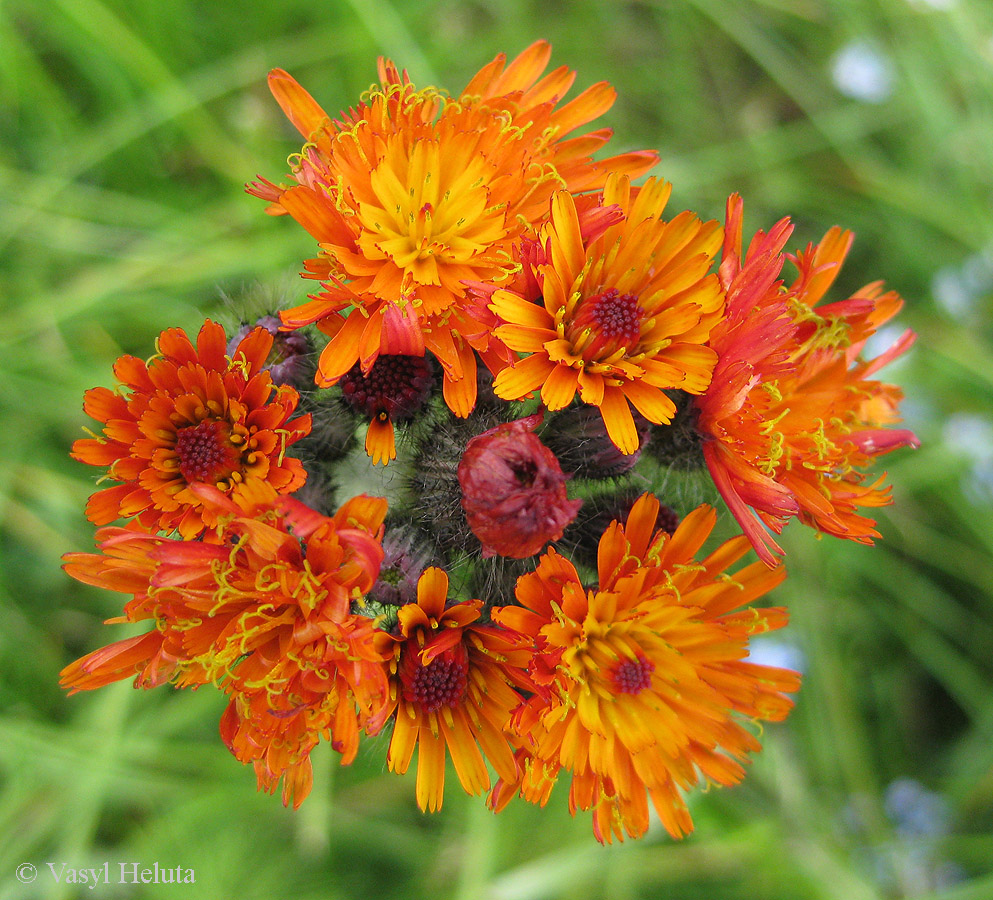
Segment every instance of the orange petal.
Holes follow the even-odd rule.
[[[610,109],[616,99],[616,91],[608,82],[603,81],[589,87],[573,100],[553,113],[552,118],[553,125],[558,128],[560,134],[565,135],[577,127],[598,117]]]
[[[365,442],[365,449],[374,466],[380,463],[385,465],[390,461],[396,459],[396,451],[393,424],[385,413],[380,413],[368,426]]]
[[[836,278],[851,246],[854,236],[852,232],[835,227],[830,228],[816,248],[811,262],[812,272],[801,297],[811,308],[822,298]]]
[[[243,360],[250,373],[257,373],[261,371],[270,353],[274,340],[272,335],[265,328],[257,327],[247,334],[240,342],[232,357],[235,362]],[[256,382],[259,390],[269,394],[264,379]],[[264,405],[267,397],[263,396],[258,404],[249,404],[243,400],[248,405]]]
[[[464,345],[458,349],[463,377],[455,380],[446,370],[443,375],[443,395],[447,405],[455,415],[461,418],[467,417],[475,405],[477,396],[476,362],[472,349]]]
[[[200,364],[206,368],[221,371],[227,370],[228,365],[226,354],[227,341],[223,327],[208,319],[201,328],[197,338],[197,352]]]
[[[549,328],[536,328],[532,326],[513,324],[506,324],[498,327],[495,332],[497,338],[507,347],[511,350],[520,353],[531,353],[540,352],[545,342],[554,339],[556,333]]]
[[[501,93],[508,93],[526,90],[531,87],[547,67],[551,57],[552,46],[545,40],[538,40],[533,43],[514,59],[502,74],[498,81],[498,86]]]
[[[489,309],[505,322],[521,326],[538,329],[550,329],[554,328],[554,322],[542,305],[528,301],[516,294],[505,290],[496,290],[490,299]]]
[[[644,558],[655,534],[655,528],[660,508],[659,499],[652,494],[646,493],[641,495],[632,507],[627,517],[624,530],[625,536],[631,545],[631,552],[638,557]]]
[[[346,501],[337,511],[333,517],[339,528],[362,528],[375,536],[382,525],[388,510],[388,501],[384,498],[361,494]]]
[[[716,522],[716,510],[707,504],[702,504],[685,517],[664,547],[660,562],[670,569],[678,565],[690,563],[697,552],[709,536]]]
[[[358,357],[363,375],[368,375],[379,356],[381,351],[384,324],[387,317],[377,312],[364,320],[364,324],[358,339]],[[349,316],[349,320],[355,316],[355,311]]]
[[[354,245],[353,236],[337,209],[327,196],[305,185],[297,185],[281,193],[278,203],[287,212],[319,242],[350,248]]]
[[[397,711],[393,734],[388,751],[387,760],[390,770],[402,774],[407,772],[417,742],[418,730],[415,718],[408,714],[408,708],[402,703]]]
[[[310,140],[317,130],[329,121],[329,116],[305,89],[291,76],[284,70],[277,68],[269,72],[268,83],[271,92],[284,113],[305,139]]]
[[[494,392],[503,399],[513,400],[520,399],[541,386],[555,367],[544,355],[534,354],[501,371],[494,381]]]
[[[572,195],[566,191],[559,191],[552,197],[551,216],[556,237],[552,240],[552,266],[567,285],[581,272],[585,261],[585,251],[583,245],[578,215]]]
[[[541,398],[549,410],[560,410],[569,404],[575,395],[579,372],[574,368],[563,366],[556,366],[549,374],[541,389]]]
[[[417,804],[422,811],[438,812],[443,802],[446,753],[446,746],[442,737],[433,735],[429,727],[422,725],[418,737],[418,763],[415,792]]]
[[[655,424],[666,424],[671,422],[676,410],[675,405],[671,399],[658,388],[647,385],[640,381],[630,381],[623,385],[622,390],[627,398],[644,417]]]
[[[123,418],[127,416],[127,401],[120,395],[104,387],[97,387],[85,391],[83,409],[86,414],[99,421],[105,423],[112,418]]]
[[[463,710],[460,708],[453,711],[453,726],[449,726],[443,715],[439,715],[439,723],[462,787],[469,795],[477,795],[490,787],[490,781],[486,766]]]
[[[440,618],[444,612],[448,592],[449,582],[447,573],[439,567],[430,567],[423,572],[418,581],[417,588],[417,603],[428,616],[435,618]]]
[[[169,328],[162,332],[157,339],[157,347],[161,355],[180,364],[193,363],[198,363],[197,352],[186,333],[180,328]]]
[[[359,339],[368,320],[356,309],[348,317],[340,329],[324,349],[320,356],[317,375],[315,381],[320,387],[327,387],[333,384],[359,360]]]
[[[424,356],[425,350],[424,337],[418,317],[411,303],[407,302],[403,307],[393,303],[387,304],[383,313],[383,321],[379,352],[388,355]]]
[[[578,382],[581,399],[586,403],[593,405],[599,406],[602,400],[605,386],[604,377],[600,374],[594,373],[590,373],[584,369],[579,375]]]
[[[105,525],[122,516],[120,509],[121,503],[134,489],[133,483],[126,483],[96,492],[88,500],[86,506],[86,516],[94,525]]]
[[[499,80],[506,62],[506,57],[505,53],[500,53],[489,63],[482,68],[470,81],[462,92],[462,96],[474,96],[478,95],[491,96],[493,87]]]
[[[639,440],[636,427],[626,398],[622,390],[616,387],[607,387],[604,391],[604,396],[599,406],[608,435],[621,452],[628,455],[635,453],[639,447]]]
[[[128,447],[116,441],[110,442],[100,439],[85,438],[77,440],[73,443],[70,455],[78,461],[92,465],[103,466],[108,466],[124,456],[129,452]]]
[[[60,674],[60,685],[72,692],[93,689],[136,674],[141,666],[147,663],[162,646],[163,636],[160,632],[154,631],[147,634],[119,641],[92,652],[66,667]]]
[[[739,194],[735,193],[728,198],[726,205],[726,219],[722,257],[718,273],[722,285],[726,291],[741,270],[740,260],[742,245],[743,201]]]
[[[279,314],[283,325],[295,328],[314,323],[323,319],[330,320],[324,323],[324,329],[332,329],[333,321],[338,319],[343,325],[344,319],[338,312],[337,307],[332,301],[318,297],[288,310],[280,310]],[[336,331],[329,331],[324,331],[333,335]]]
[[[125,355],[118,358],[113,367],[114,376],[123,384],[140,392],[152,392],[156,389],[149,376],[146,362],[130,355]]]

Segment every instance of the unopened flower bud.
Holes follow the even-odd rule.
[[[587,405],[576,405],[568,408],[550,418],[541,439],[556,456],[564,472],[580,478],[601,479],[616,477],[626,474],[637,462],[648,439],[651,424],[641,416],[634,416],[639,439],[639,448],[633,454],[625,454],[620,451],[608,435],[602,416],[597,408]]]
[[[396,606],[417,602],[417,583],[424,570],[433,565],[437,565],[439,561],[430,540],[415,527],[402,524],[387,526],[382,543],[384,557],[377,580],[367,597],[367,601],[381,605]]]
[[[244,324],[237,330],[229,342],[227,350],[229,355],[233,355],[241,341],[253,328],[262,327],[273,336],[273,346],[265,365],[274,383],[278,385],[288,384],[300,390],[313,386],[313,378],[315,370],[312,345],[305,333],[299,330],[290,332],[280,331],[281,320],[272,315],[264,315],[256,321]]]
[[[476,409],[466,418],[457,418],[442,411],[433,427],[424,434],[414,455],[410,483],[411,494],[417,499],[412,511],[420,527],[430,534],[444,552],[461,554],[478,549],[478,542],[468,526],[462,503],[463,494],[458,477],[458,468],[469,441],[486,431],[506,421],[509,405],[504,402],[502,410]]]
[[[462,505],[470,528],[482,544],[484,558],[497,554],[515,558],[534,556],[547,542],[560,539],[565,528],[575,517],[582,504],[582,500],[567,500],[565,484],[567,480],[555,456],[533,432],[542,419],[539,414],[494,427],[470,440],[458,468],[458,477],[463,493]]]
[[[586,500],[582,509],[575,519],[566,529],[558,546],[574,561],[592,569],[596,569],[599,540],[613,521],[624,522],[637,499],[645,492],[641,485],[628,484],[610,492],[597,495]]]
[[[684,472],[704,468],[705,462],[702,449],[703,439],[697,428],[699,413],[694,403],[694,396],[682,391],[675,390],[667,392],[676,404],[676,412],[671,423],[651,426],[650,440],[647,446],[647,452],[662,464]]]

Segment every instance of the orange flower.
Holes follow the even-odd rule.
[[[529,254],[536,262],[535,283],[541,302],[511,290],[496,290],[489,307],[505,323],[496,329],[496,336],[513,350],[529,355],[498,373],[493,389],[504,399],[520,399],[540,387],[541,399],[551,411],[566,407],[578,392],[583,402],[599,407],[610,439],[625,455],[637,452],[640,443],[629,403],[652,423],[670,422],[676,408],[663,389],[676,388],[698,394],[708,387],[717,355],[704,344],[723,311],[723,298],[717,278],[707,273],[721,240],[717,222],[704,223],[687,211],[666,222],[661,217],[672,187],[652,178],[640,189],[631,188],[627,176],[609,176],[600,206],[591,209],[564,192],[554,194],[550,222],[540,230],[540,245],[549,249]]]
[[[380,86],[373,87],[364,102],[335,121],[282,69],[271,72],[268,84],[281,107],[307,141],[293,168],[296,185],[286,187],[261,179],[248,187],[249,192],[271,202],[270,212],[291,214],[319,243],[320,257],[305,262],[309,277],[324,281],[325,291],[305,304],[282,314],[285,325],[297,327],[314,322],[331,339],[321,356],[317,381],[322,386],[333,384],[358,361],[366,373],[380,354],[436,355],[444,369],[444,396],[454,412],[465,417],[475,403],[475,350],[494,365],[501,349],[490,338],[491,315],[468,297],[464,281],[499,283],[513,271],[512,246],[543,216],[553,190],[585,191],[601,187],[608,170],[642,174],[658,160],[654,152],[628,153],[595,164],[590,157],[611,136],[607,129],[568,139],[564,137],[607,110],[616,96],[607,83],[596,84],[562,107],[556,108],[575,76],[563,67],[538,80],[550,60],[550,45],[538,41],[506,67],[502,54],[479,72],[457,99],[450,100],[434,88],[417,90],[391,61],[379,60]]]
[[[282,494],[292,492],[303,484],[306,474],[299,460],[284,455],[288,447],[311,431],[310,414],[290,420],[300,397],[291,386],[275,387],[265,365],[274,339],[263,327],[251,331],[228,358],[223,327],[208,320],[201,329],[195,347],[181,328],[164,330],[157,340],[158,353],[148,364],[130,355],[119,358],[113,371],[125,390],[98,387],[85,392],[84,412],[105,424],[102,436],[75,441],[71,455],[81,462],[108,468],[105,478],[121,483],[96,492],[87,503],[87,517],[96,525],[106,525],[119,517],[134,518],[133,527],[148,531],[177,531],[186,539],[194,538],[216,521],[190,486],[203,482],[225,493],[236,493],[263,481]]]
[[[446,606],[450,579],[442,569],[431,567],[422,574],[417,585],[417,602],[399,607],[396,633],[378,632],[376,644],[383,657],[390,657],[390,704],[385,714],[397,713],[388,755],[389,770],[406,773],[415,747],[419,748],[415,799],[422,810],[438,811],[443,803],[446,751],[450,753],[459,779],[466,793],[477,794],[491,786],[484,756],[503,779],[514,779],[516,772],[513,755],[504,732],[511,710],[522,701],[512,684],[526,689],[532,686],[524,671],[532,655],[523,639],[495,627],[475,624],[481,615],[481,601],[475,599]]]
[[[911,431],[885,427],[899,421],[897,411],[902,394],[896,387],[869,378],[912,345],[915,335],[908,329],[887,352],[868,362],[860,357],[867,339],[902,308],[902,301],[895,292],[883,292],[878,282],[867,286],[846,300],[818,306],[838,272],[852,241],[851,233],[832,228],[819,245],[796,255],[799,276],[787,290],[778,280],[785,258],[781,250],[792,229],[784,219],[767,235],[759,231],[741,263],[742,200],[736,194],[728,200],[728,219],[720,277],[727,293],[727,319],[714,330],[710,343],[720,357],[710,389],[695,401],[699,414],[697,428],[705,438],[703,452],[715,484],[762,559],[772,566],[782,550],[761,523],[778,533],[793,515],[821,531],[867,544],[878,535],[872,522],[857,510],[891,502],[881,479],[867,483],[863,470],[884,452],[919,443]]]
[[[120,528],[98,530],[101,554],[66,554],[66,573],[86,583],[135,595],[118,622],[154,621],[155,631],[102,648],[65,667],[61,684],[74,693],[135,675],[135,686],[150,687],[172,680],[181,687],[216,682],[232,699],[221,721],[221,735],[238,760],[254,763],[260,788],[272,792],[282,777],[284,803],[300,804],[311,787],[310,752],[324,734],[348,764],[355,756],[360,728],[382,708],[387,694],[382,661],[374,647],[374,620],[352,612],[352,604],[373,587],[382,559],[381,536],[387,501],[363,496],[350,500],[329,519],[264,486],[238,507],[215,488],[199,484],[193,488],[219,523],[209,542],[175,540]]]
[[[550,549],[535,571],[518,580],[517,599],[522,606],[493,609],[493,620],[534,640],[537,654],[530,674],[545,691],[536,693],[515,713],[511,728],[520,737],[519,777],[496,784],[490,803],[501,809],[517,791],[527,800],[544,805],[561,770],[571,772],[570,809],[593,810],[593,831],[600,842],[639,836],[647,830],[650,800],[666,829],[677,838],[693,827],[681,792],[696,784],[699,774],[720,785],[736,784],[744,774],[740,763],[761,745],[739,720],[781,720],[793,704],[783,693],[798,688],[797,673],[746,662],[749,636],[785,625],[785,609],[741,609],[783,580],[784,568],[771,570],[759,561],[728,576],[724,571],[748,552],[749,542],[743,535],[728,541],[698,563],[693,558],[711,531],[717,516],[706,505],[689,514],[672,535],[655,529],[660,503],[647,493],[635,503],[624,526],[614,521],[601,538],[598,557],[599,587],[587,591],[570,561]]]
[[[728,200],[723,252],[719,275],[726,292],[726,314],[711,334],[710,345],[719,355],[710,387],[693,401],[698,412],[697,429],[704,436],[703,455],[716,487],[761,558],[771,565],[782,551],[752,509],[768,521],[784,520],[800,511],[795,496],[768,474],[758,462],[771,443],[767,434],[773,395],[763,386],[793,371],[790,357],[794,346],[796,329],[780,276],[785,259],[782,251],[793,229],[787,218],[780,221],[768,233],[758,232],[750,243],[745,258],[741,260],[743,203],[737,194]],[[782,524],[773,526],[778,533]]]

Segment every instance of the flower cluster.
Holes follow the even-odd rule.
[[[120,387],[88,390],[83,409],[104,428],[73,445],[74,458],[105,470],[86,514],[97,527],[98,553],[67,553],[64,568],[74,579],[129,596],[118,622],[148,622],[147,633],[112,643],[65,667],[62,684],[73,693],[131,677],[137,687],[213,685],[226,696],[220,734],[235,758],[255,768],[258,785],[297,807],[312,789],[310,753],[323,738],[350,764],[368,736],[388,732],[386,766],[404,774],[416,758],[416,801],[423,811],[442,807],[448,759],[462,788],[500,811],[516,796],[543,806],[562,779],[571,812],[587,811],[601,843],[645,834],[653,812],[675,838],[693,829],[685,794],[699,782],[734,785],[759,745],[756,724],[786,717],[799,675],[749,660],[750,637],[787,625],[785,608],[753,605],[787,577],[777,537],[792,517],[822,533],[866,544],[880,536],[866,510],[890,502],[890,488],[869,472],[878,456],[918,443],[899,423],[900,390],[875,376],[914,341],[910,330],[872,359],[866,343],[901,308],[901,298],[874,282],[846,298],[824,302],[853,240],[835,227],[818,243],[788,252],[789,219],[744,241],[742,198],[729,198],[724,223],[669,208],[671,184],[649,174],[658,154],[639,150],[596,159],[611,130],[583,130],[612,106],[614,91],[602,82],[565,101],[576,74],[563,66],[545,74],[552,50],[540,41],[511,61],[496,57],[458,95],[418,88],[388,59],[362,102],[333,118],[285,71],[270,73],[270,90],[305,142],[283,184],[260,177],[246,189],[301,225],[318,245],[303,274],[320,285],[312,296],[239,315],[229,330],[208,319],[194,342],[179,328],[164,330],[148,363],[126,355],[114,367]],[[359,476],[370,484],[387,465],[386,498],[360,494],[335,503],[339,489]],[[711,543],[721,501],[742,533]],[[692,477],[713,502],[688,499]]]

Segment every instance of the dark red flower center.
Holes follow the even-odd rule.
[[[434,377],[428,359],[422,356],[396,355],[381,355],[376,360],[368,373],[363,375],[358,364],[342,377],[340,383],[344,399],[354,409],[371,418],[385,416],[393,421],[402,421],[411,418],[424,404],[429,396],[434,383]]]
[[[638,298],[631,294],[620,294],[617,289],[611,289],[586,301],[591,305],[591,316],[603,336],[615,339],[620,343],[629,344],[634,343],[640,335],[641,311],[638,305]]]
[[[229,429],[227,423],[216,420],[206,420],[196,425],[177,430],[175,449],[179,462],[180,471],[187,482],[215,482],[228,476],[235,466],[233,448],[228,439]]]
[[[468,660],[445,654],[436,658],[426,666],[418,665],[411,675],[404,679],[404,697],[407,701],[419,704],[426,713],[434,712],[443,707],[453,708],[459,705],[465,697],[468,684]]]
[[[655,667],[653,663],[644,657],[640,657],[636,660],[624,659],[613,669],[612,676],[616,690],[620,692],[634,695],[639,693],[650,686],[652,673]]]

